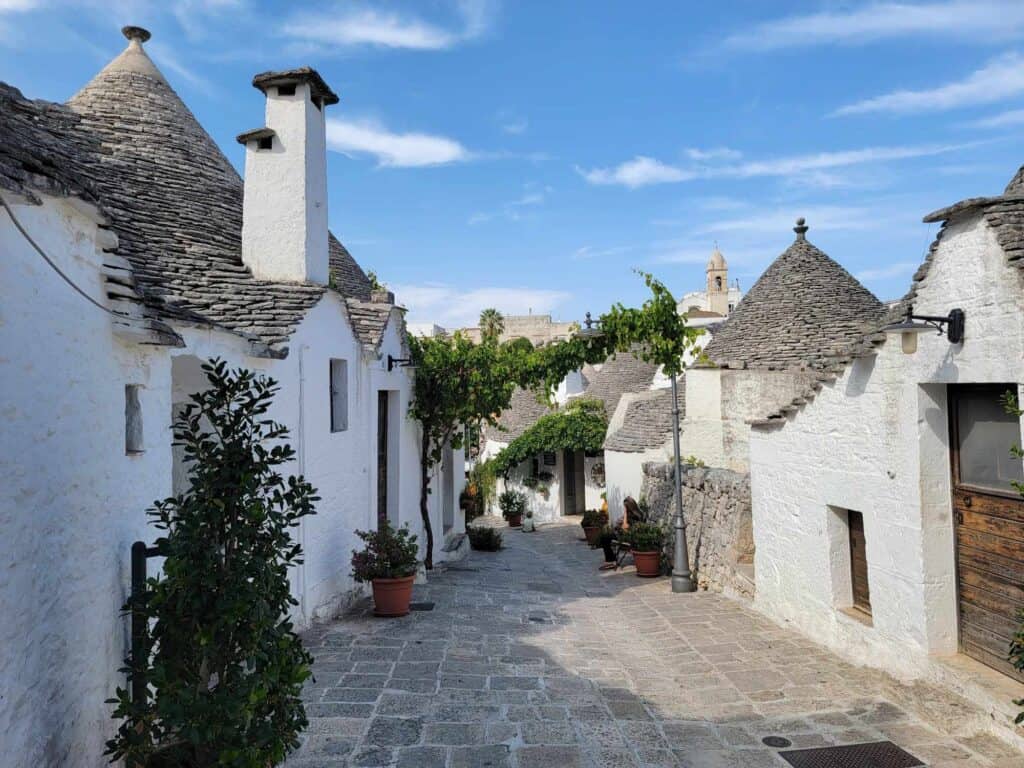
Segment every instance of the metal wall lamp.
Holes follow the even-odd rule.
[[[388,372],[392,372],[395,367],[413,367],[411,357],[407,358],[396,358],[389,354],[387,358],[387,368]]]
[[[907,354],[913,354],[917,348],[917,335],[924,332],[934,331],[941,335],[945,334],[951,344],[959,344],[964,340],[965,312],[959,308],[951,310],[947,316],[930,316],[913,314],[913,306],[908,306],[905,317],[899,321],[888,325],[883,328],[884,333],[901,334],[901,341],[902,351]]]

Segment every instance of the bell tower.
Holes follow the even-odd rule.
[[[725,316],[729,314],[729,290],[727,262],[716,244],[714,250],[707,264],[706,270],[707,276],[707,309]]]

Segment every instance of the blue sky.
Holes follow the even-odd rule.
[[[64,101],[124,47],[120,25],[141,24],[154,33],[146,48],[187,103],[237,166],[244,157],[233,136],[262,123],[262,96],[248,84],[255,72],[307,64],[317,68],[342,99],[329,113],[330,225],[365,268],[374,269],[411,309],[411,319],[453,326],[472,322],[481,308],[493,305],[508,313],[550,312],[573,320],[615,302],[638,303],[646,294],[633,268],[651,270],[679,293],[703,286],[703,266],[716,240],[744,289],[791,242],[793,219],[806,216],[811,239],[885,300],[903,294],[936,229],[920,222],[925,213],[965,197],[999,193],[1024,159],[1024,7],[1022,0],[926,0],[915,2],[590,2],[462,0],[272,3],[253,0],[93,0],[0,0],[0,77],[33,97]]]

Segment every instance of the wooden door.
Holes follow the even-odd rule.
[[[388,519],[388,411],[389,399],[387,391],[378,391],[377,447],[377,513],[379,530],[383,528]]]
[[[561,513],[564,515],[572,515],[577,514],[577,489],[575,467],[575,453],[565,449],[562,454],[562,462],[564,493],[564,508]]]
[[[1020,622],[1018,614],[1024,607],[1024,501],[1011,483],[1022,481],[1021,461],[1012,457],[1011,447],[1020,443],[1020,423],[1018,418],[1005,412],[999,398],[1008,390],[1016,391],[1016,385],[951,387],[953,506],[956,527],[960,645],[963,653],[1023,682],[1024,675],[1015,671],[1006,659],[1012,637]]]
[[[871,614],[869,579],[866,555],[866,543],[863,514],[856,511],[848,511],[848,520],[853,598],[854,607]]]

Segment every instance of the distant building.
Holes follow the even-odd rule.
[[[706,267],[706,289],[702,291],[692,291],[685,294],[678,302],[679,313],[687,313],[694,325],[706,325],[725,318],[737,307],[743,295],[737,280],[731,287],[728,280],[728,265],[722,253],[716,245]]]
[[[535,345],[569,338],[577,327],[577,323],[553,321],[550,314],[539,315],[530,314],[526,315],[503,315],[504,329],[498,338],[501,342],[517,338],[525,338]],[[482,337],[480,327],[469,327],[460,330],[470,339],[476,343],[480,342]]]

